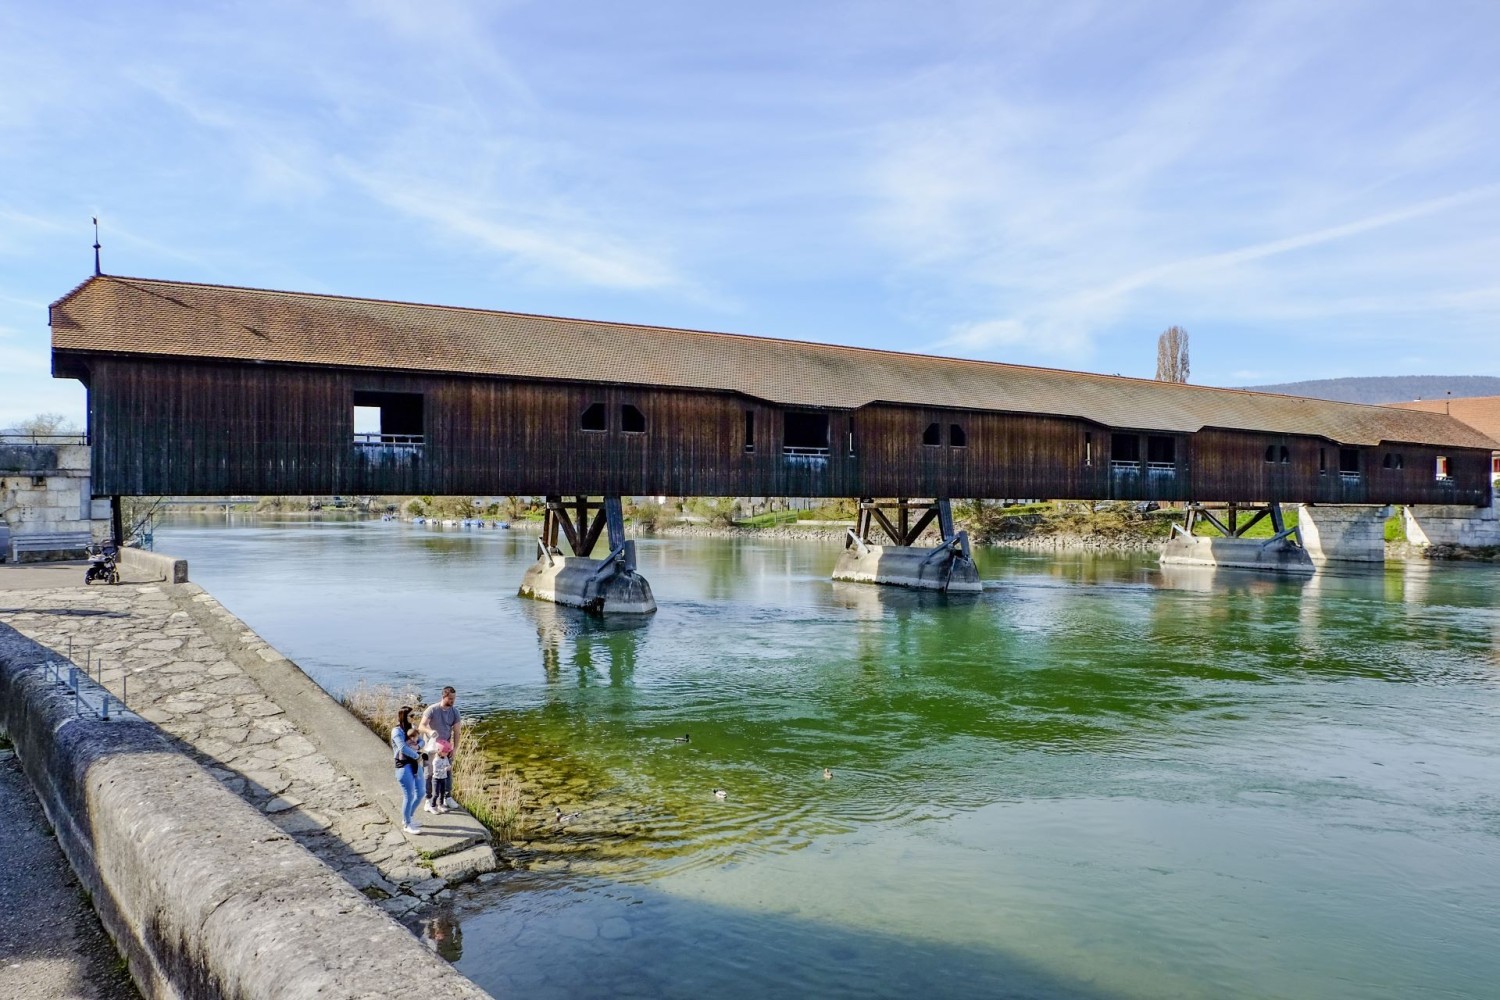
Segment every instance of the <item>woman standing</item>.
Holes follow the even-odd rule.
[[[397,725],[392,729],[390,737],[397,777],[404,795],[403,812],[403,831],[409,834],[421,833],[421,828],[414,818],[415,811],[422,798],[422,783],[420,771],[420,754],[416,745],[418,734],[412,727],[410,721],[411,707],[403,706],[398,713]]]

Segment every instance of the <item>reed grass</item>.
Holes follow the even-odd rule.
[[[347,709],[383,739],[388,740],[396,723],[399,709],[404,706],[412,706],[414,719],[419,717],[424,705],[416,691],[409,687],[398,688],[389,684],[370,684],[362,680],[353,688],[342,693],[340,701]]]
[[[508,767],[492,770],[474,728],[466,725],[460,728],[454,755],[453,778],[453,796],[500,840],[513,840],[520,829],[523,810],[523,794],[519,779]]]

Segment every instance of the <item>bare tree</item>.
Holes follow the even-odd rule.
[[[165,510],[165,498],[160,496],[129,496],[121,498],[122,526],[124,537],[121,541],[126,544],[133,542],[139,544],[154,532],[154,523]]]
[[[1158,339],[1156,380],[1179,383],[1186,383],[1190,372],[1189,353],[1189,333],[1175,324],[1162,333]]]
[[[62,414],[52,413],[42,413],[21,421],[11,427],[0,430],[0,433],[42,438],[53,436],[75,434],[79,432],[77,425]]]

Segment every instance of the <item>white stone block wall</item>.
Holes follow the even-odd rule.
[[[1380,563],[1384,562],[1385,522],[1393,514],[1390,506],[1377,507],[1364,505],[1298,505],[1299,515],[1298,524],[1304,546],[1314,562],[1323,563],[1333,561]]]
[[[39,472],[0,471],[0,518],[12,536],[40,533],[91,532],[97,538],[108,534],[110,513],[108,501],[95,502],[90,495],[90,450],[88,445],[51,445],[57,457],[56,467]]]
[[[1467,547],[1489,547],[1500,546],[1500,515],[1493,501],[1488,507],[1477,507],[1462,505],[1413,505],[1406,507],[1403,515],[1408,541],[1416,546],[1449,545]]]

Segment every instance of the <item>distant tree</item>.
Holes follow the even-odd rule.
[[[18,422],[11,427],[5,429],[3,433],[38,436],[73,434],[79,433],[77,425],[63,415],[55,413],[42,413]]]
[[[1173,325],[1158,337],[1156,380],[1178,383],[1186,383],[1190,372],[1189,353],[1189,335],[1183,328]]]

